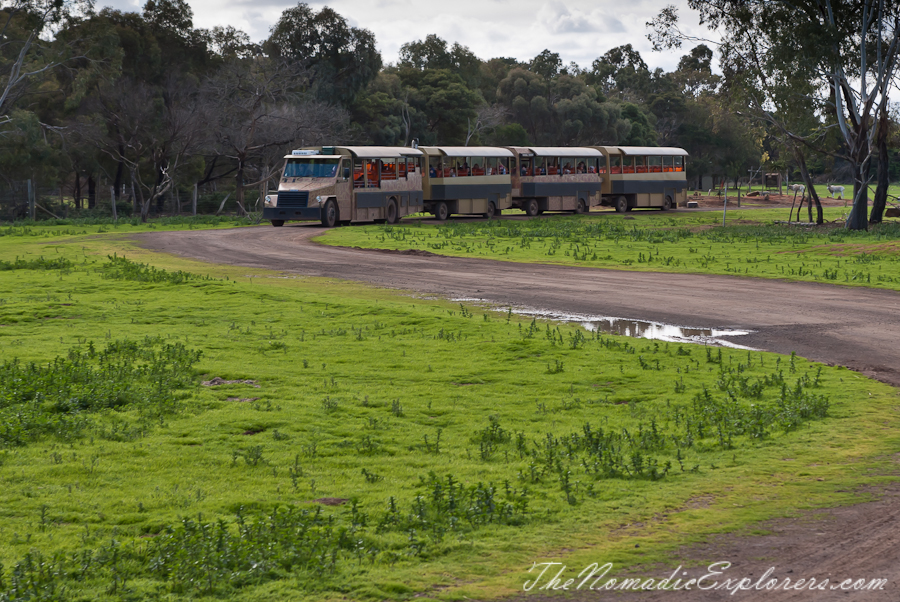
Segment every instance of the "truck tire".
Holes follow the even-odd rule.
[[[323,227],[332,228],[336,226],[338,222],[338,214],[336,205],[333,200],[327,200],[323,208],[321,215],[321,223]]]
[[[385,216],[387,224],[395,224],[399,221],[396,201],[394,199],[390,199],[387,204],[385,210]]]

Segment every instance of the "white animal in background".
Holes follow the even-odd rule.
[[[796,184],[788,186],[788,189],[799,193],[803,196],[805,189],[805,185],[799,184]]]
[[[827,188],[829,192],[832,196],[832,198],[839,198],[843,201],[843,195],[845,188],[844,186],[833,186],[828,183]],[[834,194],[837,193],[837,196]]]

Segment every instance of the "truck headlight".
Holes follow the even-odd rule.
[[[276,204],[276,197],[270,195],[266,195],[264,199],[264,206],[267,207],[274,207]]]
[[[316,196],[316,202],[321,205],[324,201],[325,199],[321,196]]]

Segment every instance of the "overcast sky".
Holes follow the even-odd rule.
[[[646,23],[668,4],[679,5],[683,28],[701,36],[709,33],[698,26],[696,16],[687,8],[685,0],[563,0],[552,2],[540,0],[453,0],[437,3],[414,0],[310,0],[306,3],[317,10],[327,5],[343,16],[354,26],[370,29],[374,33],[385,63],[396,63],[401,45],[434,33],[451,43],[456,42],[468,47],[482,59],[504,56],[527,62],[546,48],[558,53],[566,64],[573,61],[584,67],[613,47],[630,43],[637,49],[650,68],[660,67],[667,71],[672,71],[687,48],[661,53],[653,52],[647,37]],[[247,32],[255,42],[264,39],[283,10],[297,4],[287,0],[188,0],[194,12],[194,27],[210,28],[217,25],[232,25]],[[126,11],[141,11],[145,0],[100,0],[97,5],[108,5]]]

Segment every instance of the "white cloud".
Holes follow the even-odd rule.
[[[422,39],[433,33],[452,43],[459,42],[483,59],[503,56],[528,61],[545,49],[559,53],[564,63],[575,62],[584,67],[613,47],[631,42],[651,68],[675,69],[680,56],[687,53],[688,48],[662,53],[654,53],[646,36],[648,32],[645,24],[672,0],[633,0],[625,4],[620,0],[596,0],[592,3],[537,0],[455,0],[438,3],[404,0],[306,0],[316,11],[327,5],[346,18],[352,25],[369,29],[375,34],[379,49],[386,63],[397,61],[401,44]],[[218,25],[231,25],[244,30],[255,40],[264,40],[283,10],[297,5],[294,0],[188,0],[193,9],[195,26],[208,28]],[[699,35],[709,34],[697,24],[697,18],[687,9],[685,0],[674,0],[679,5],[684,27]],[[144,0],[99,0],[103,3],[124,10],[140,11]]]

